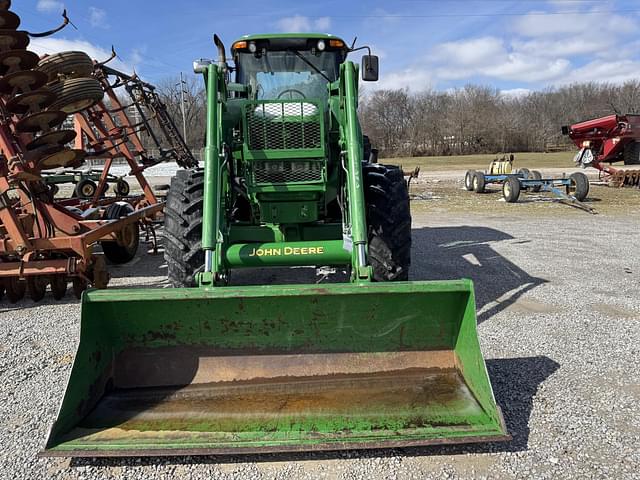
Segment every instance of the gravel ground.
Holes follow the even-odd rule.
[[[80,478],[205,478],[326,478],[330,479],[381,478],[551,478],[640,478],[640,374],[637,370],[640,340],[640,252],[637,246],[640,219],[601,215],[521,216],[515,206],[512,213],[449,214],[429,215],[418,210],[414,216],[414,250],[413,279],[471,278],[475,281],[478,309],[479,333],[497,401],[502,407],[513,442],[502,444],[377,451],[241,457],[99,460],[37,459],[58,407],[74,355],[79,332],[79,304],[68,295],[65,302],[47,301],[36,305],[26,300],[16,306],[0,305],[0,479]],[[129,266],[113,268],[113,285],[165,287],[162,257],[143,254]]]

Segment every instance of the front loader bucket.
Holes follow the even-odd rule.
[[[219,454],[387,447],[505,440],[509,438],[492,392],[477,338],[473,287],[469,280],[442,282],[428,282],[240,287],[189,289],[89,291],[83,296],[80,343],[60,412],[50,434],[44,455],[79,456],[115,456]]]

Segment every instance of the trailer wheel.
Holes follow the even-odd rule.
[[[464,184],[466,190],[469,191],[473,191],[473,181],[475,174],[475,170],[468,170],[465,175]]]
[[[542,173],[536,170],[534,170],[530,172],[531,178],[531,179],[536,180],[542,180]],[[532,187],[532,192],[536,193],[540,192],[542,188],[542,185],[537,185]]]
[[[503,184],[503,197],[507,203],[516,203],[519,197],[521,188],[519,178],[514,176],[509,176]]]
[[[583,201],[587,196],[589,192],[590,186],[588,178],[584,173],[580,172],[576,172],[569,175],[570,185],[566,185],[566,191],[567,195],[571,195],[579,201]]]
[[[26,282],[22,280],[15,276],[7,278],[5,282],[5,286],[7,298],[12,305],[23,299],[26,291]]]
[[[26,282],[27,286],[27,290],[31,299],[35,302],[41,301],[44,297],[46,293],[47,283],[46,279],[42,276],[28,276]]]
[[[178,170],[171,182],[171,186],[168,192],[165,210],[165,224],[164,235],[165,259],[167,263],[169,281],[175,287],[192,287],[196,285],[195,276],[204,269],[204,252],[201,247],[203,207],[204,179],[204,173],[202,169],[196,170]]]
[[[404,281],[408,280],[411,257],[411,220],[409,196],[407,187],[401,168],[394,166],[375,164],[368,164],[363,167],[363,178],[368,228],[369,258],[373,271],[373,281]]]
[[[137,252],[139,244],[139,235],[140,235],[138,222],[127,224],[117,235],[117,241],[100,242],[106,258],[113,264],[123,264],[127,263],[133,259]],[[125,202],[117,202],[110,205],[105,212],[105,219],[117,219],[128,216],[134,211],[133,207],[129,204]]]
[[[521,168],[515,173],[522,175],[520,176],[524,179],[529,179],[530,177],[530,170],[526,168]]]
[[[624,147],[623,154],[624,165],[635,165],[640,164],[640,142],[635,141],[628,144]]]
[[[90,199],[94,197],[96,190],[97,192],[97,187],[96,183],[89,179],[85,178],[78,183],[75,189],[74,196],[78,198],[85,199]]]
[[[116,183],[113,188],[114,192],[119,196],[128,196],[130,192],[130,187],[129,183],[124,180],[120,179]]]
[[[473,185],[473,190],[477,193],[484,193],[486,184],[485,176],[483,172],[475,172],[473,178],[472,187]]]

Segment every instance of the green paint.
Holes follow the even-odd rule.
[[[225,260],[230,267],[237,267],[297,266],[316,265],[320,266],[335,265],[343,265],[349,262],[351,257],[350,252],[344,250],[342,241],[317,241],[313,242],[292,242],[270,243],[234,244],[226,252]]]

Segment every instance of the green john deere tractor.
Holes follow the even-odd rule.
[[[208,103],[204,170],[178,171],[167,198],[165,244],[169,278],[176,288],[87,291],[82,300],[81,339],[64,400],[46,446],[46,455],[85,456],[217,454],[277,451],[363,448],[504,440],[509,438],[492,392],[477,337],[473,289],[470,281],[409,282],[411,230],[408,193],[401,169],[368,161],[357,116],[359,67],[346,58],[355,50],[333,35],[315,34],[248,35],[232,44],[233,68],[227,63],[224,46],[217,36],[218,61],[196,61],[195,70],[205,78]],[[349,284],[228,286],[231,269],[274,266],[346,266],[351,270]],[[361,73],[364,81],[377,80],[378,58],[365,54]]]

